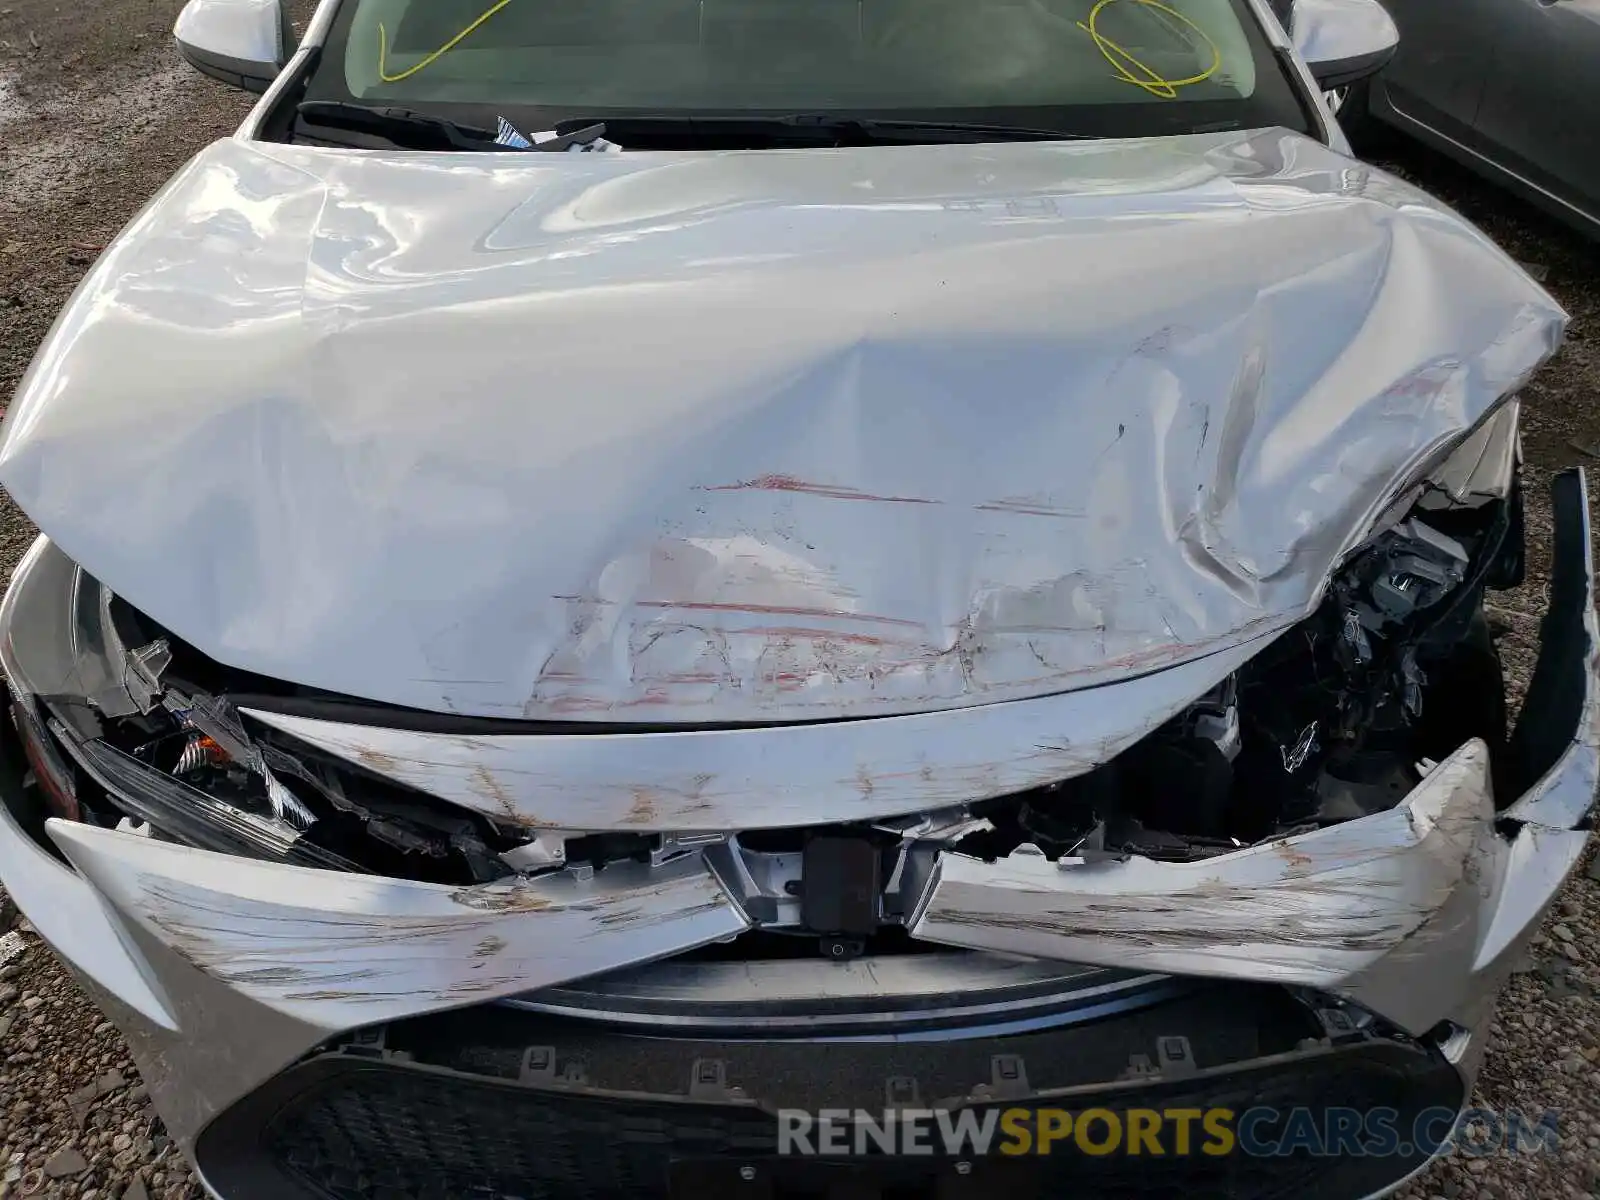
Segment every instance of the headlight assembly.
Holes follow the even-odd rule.
[[[426,799],[310,756],[250,731],[217,685],[229,672],[158,630],[42,537],[20,564],[0,612],[0,659],[13,694],[14,718],[49,810],[58,817],[111,825],[213,851],[336,870],[369,871],[475,883],[510,871],[497,857],[499,835],[474,818],[450,812]]]

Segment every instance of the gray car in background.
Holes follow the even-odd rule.
[[[1600,65],[1600,0],[1462,0],[1444,5],[1433,0],[1384,0],[1402,34],[1395,58],[1379,76],[1352,87],[1339,110],[1340,121],[1358,144],[1380,121],[1427,143],[1592,236],[1600,236],[1600,100],[1594,81]]]

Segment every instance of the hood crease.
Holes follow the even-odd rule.
[[[41,350],[5,420],[0,481],[61,548],[157,622],[228,665],[373,701],[483,717],[678,723],[808,720],[942,710],[1070,691],[1192,660],[1293,625],[1417,467],[1463,436],[1556,349],[1566,320],[1556,303],[1477,230],[1414,188],[1298,135],[1270,131],[1122,141],[599,156],[449,156],[217,142],[186,167],[103,256]]]

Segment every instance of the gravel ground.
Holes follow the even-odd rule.
[[[178,68],[167,37],[179,0],[113,0],[59,6],[46,0],[0,0],[0,397],[9,396],[55,315],[100,249],[168,176],[199,147],[236,126],[250,99]],[[20,936],[0,943],[0,1198],[34,1196],[138,1199],[200,1195],[155,1117],[121,1040],[24,924]],[[1581,871],[1566,891],[1499,1005],[1476,1102],[1489,1108],[1561,1111],[1561,1146],[1557,1154],[1456,1159],[1437,1164],[1401,1194],[1409,1200],[1600,1197],[1600,884]],[[1419,147],[1386,148],[1382,164],[1446,199],[1538,272],[1574,317],[1566,348],[1528,388],[1523,423],[1531,505],[1529,581],[1522,589],[1496,598],[1508,682],[1515,695],[1526,685],[1547,581],[1545,481],[1555,469],[1600,459],[1600,250]],[[0,492],[0,569],[7,574],[35,531]]]

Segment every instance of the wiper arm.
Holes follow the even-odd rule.
[[[603,143],[607,127],[605,122],[595,122],[552,136],[536,135],[537,140],[523,149],[539,152],[560,152],[591,147],[596,143]]]
[[[307,124],[367,132],[404,146],[426,149],[494,150],[562,152],[604,141],[626,146],[634,142],[738,142],[747,137],[756,145],[773,142],[839,146],[884,144],[971,143],[1002,141],[1085,140],[1093,136],[1058,130],[995,124],[979,124],[926,120],[861,118],[827,113],[768,116],[709,116],[646,115],[563,121],[553,137],[536,135],[530,146],[507,146],[496,140],[496,132],[402,107],[365,105],[339,101],[302,101],[297,107],[298,116]]]
[[[296,112],[305,123],[372,133],[396,143],[424,149],[440,148],[474,150],[495,149],[495,132],[402,107],[386,106],[371,106],[339,101],[303,101],[297,107]]]

